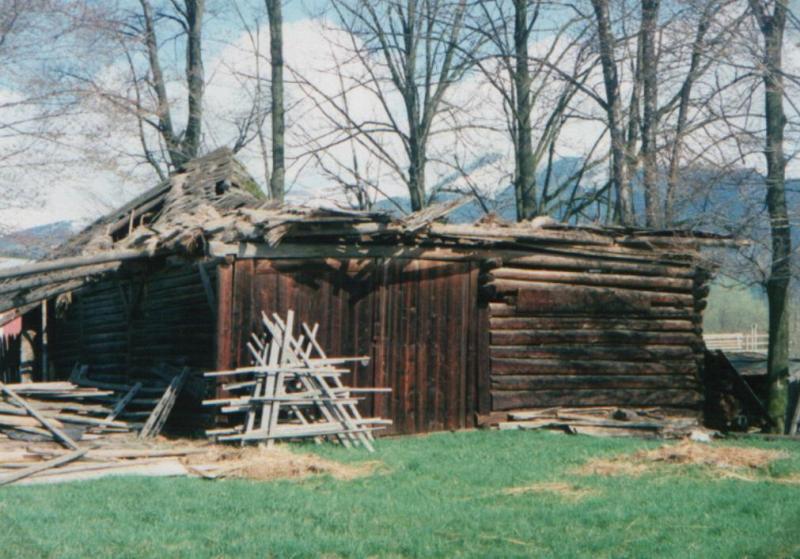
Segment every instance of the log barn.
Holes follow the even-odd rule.
[[[248,365],[246,342],[259,327],[261,311],[282,314],[293,308],[299,320],[319,325],[319,339],[330,355],[368,355],[369,362],[356,368],[349,385],[391,387],[391,394],[374,394],[360,403],[364,415],[393,419],[392,433],[414,433],[474,427],[481,419],[520,409],[593,406],[658,407],[688,415],[698,414],[703,402],[702,316],[710,273],[699,256],[706,237],[697,233],[621,228],[565,226],[543,218],[512,225],[489,219],[470,225],[446,223],[446,217],[460,202],[440,204],[398,220],[381,213],[283,206],[266,201],[229,150],[222,149],[189,163],[169,180],[100,219],[38,263],[0,272],[0,310],[9,319],[22,315],[25,331],[36,331],[36,380],[65,379],[77,362],[86,366],[93,378],[119,382],[146,380],[162,364],[186,366],[197,372]],[[187,392],[199,399],[218,390],[212,383]]]

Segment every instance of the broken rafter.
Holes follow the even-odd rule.
[[[148,249],[121,249],[91,255],[62,258],[38,262],[31,264],[0,270],[0,279],[6,279],[29,275],[90,266],[99,264],[145,258],[155,256],[155,251]]]

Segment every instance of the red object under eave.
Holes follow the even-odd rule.
[[[18,317],[0,327],[0,336],[5,337],[16,336],[20,334],[22,329],[22,317]]]

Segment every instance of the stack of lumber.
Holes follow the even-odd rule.
[[[599,436],[632,436],[648,438],[682,438],[701,427],[698,419],[672,415],[656,408],[644,409],[626,409],[611,407],[595,407],[593,408],[556,408],[529,410],[521,410],[508,413],[507,421],[501,421],[496,425],[502,430],[528,430],[549,429],[562,431],[571,434],[581,434]]]
[[[271,319],[262,311],[262,322],[265,330],[262,336],[253,335],[247,346],[255,365],[234,370],[205,373],[207,377],[224,377],[235,380],[224,385],[222,389],[230,393],[230,397],[203,401],[204,405],[217,407],[222,414],[235,414],[242,417],[242,423],[233,427],[209,430],[206,434],[220,441],[265,442],[269,449],[277,439],[292,439],[313,438],[318,442],[323,438],[336,439],[346,447],[361,446],[373,452],[373,431],[391,423],[387,420],[362,417],[357,407],[358,394],[389,391],[381,388],[352,388],[344,385],[339,377],[351,371],[341,366],[347,363],[368,360],[364,357],[329,358],[316,340],[318,325],[311,328],[306,324],[302,324],[303,335],[295,336],[294,311],[289,310],[285,320],[275,314]]]
[[[188,470],[173,457],[184,456],[191,451],[155,451],[145,448],[120,448],[99,450],[98,445],[125,435],[136,429],[136,425],[117,419],[143,388],[139,381],[131,387],[123,386],[120,393],[87,385],[84,369],[72,376],[81,380],[82,384],[67,382],[0,384],[0,436],[0,463],[0,485],[15,483],[52,483],[126,474],[157,476],[188,475]],[[156,402],[138,433],[138,440],[154,437],[160,432],[188,376],[187,368],[172,379]],[[64,448],[29,449],[11,446],[10,452],[6,443],[20,445],[20,440],[56,443]]]
[[[113,391],[77,385],[67,381],[53,382],[10,384],[0,385],[2,396],[0,400],[0,433],[15,438],[25,438],[32,440],[52,439],[54,435],[42,422],[41,418],[48,420],[53,426],[71,433],[78,438],[86,431],[105,432],[125,432],[132,429],[131,425],[117,418],[113,409],[106,404],[114,395]]]
[[[141,381],[132,384],[95,382],[89,379],[85,367],[76,367],[69,381],[9,384],[0,384],[0,434],[12,438],[34,441],[57,440],[61,437],[55,430],[67,434],[71,440],[95,440],[106,434],[137,432],[141,438],[150,438],[158,435],[162,429],[188,376],[188,370],[184,369],[164,385],[144,385]]]

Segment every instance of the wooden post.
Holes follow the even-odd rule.
[[[48,356],[48,307],[47,298],[41,301],[41,361],[42,379],[45,381],[49,381]]]

